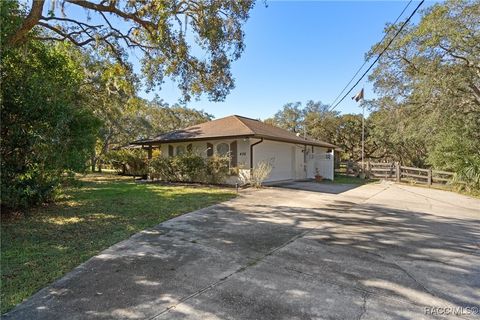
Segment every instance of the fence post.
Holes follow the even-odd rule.
[[[399,183],[401,182],[401,170],[399,162],[397,162],[395,163],[396,169],[396,182]]]
[[[427,183],[430,187],[432,184],[432,170],[431,168],[428,170]]]

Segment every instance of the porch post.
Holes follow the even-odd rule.
[[[152,159],[152,146],[150,145],[147,150],[148,158],[149,160]]]

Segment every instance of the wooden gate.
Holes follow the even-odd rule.
[[[390,163],[370,162],[368,161],[366,165],[366,173],[372,178],[391,180],[398,182],[406,181],[430,185],[435,184],[445,184],[451,181],[453,178],[454,173],[452,172],[428,169],[424,169],[415,167],[402,166],[399,164],[394,162]]]
[[[396,171],[395,163],[377,163],[367,162],[366,167],[366,171],[369,175],[371,178],[375,178],[388,180],[392,180],[396,179],[396,174],[395,169]]]

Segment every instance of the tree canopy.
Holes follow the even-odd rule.
[[[387,51],[370,77],[380,98],[371,102],[371,107],[378,112],[377,116],[384,141],[389,144],[390,155],[399,159],[408,157],[411,162],[460,172],[466,168],[480,166],[480,97],[480,5],[479,1],[451,0],[444,3],[436,4],[425,10],[419,23],[406,28]],[[379,43],[372,48],[370,54],[377,52],[386,43]],[[392,25],[386,31],[400,27]]]
[[[254,4],[254,0],[214,0],[210,1],[156,0],[145,1],[113,0],[92,1],[80,0],[51,0],[49,6],[45,0],[34,0],[29,8],[15,9],[11,17],[22,21],[16,27],[5,29],[5,46],[16,47],[33,39],[44,41],[69,42],[78,47],[94,49],[96,54],[111,58],[127,69],[132,69],[128,59],[129,53],[141,57],[142,72],[149,88],[161,85],[165,77],[170,77],[177,81],[185,100],[189,100],[193,95],[197,97],[204,93],[213,101],[223,100],[234,86],[234,80],[230,70],[231,63],[239,58],[244,49],[244,33],[242,28]]]
[[[1,107],[1,202],[2,208],[19,209],[53,199],[62,181],[75,172],[85,172],[88,163],[94,168],[102,163],[110,149],[128,144],[133,140],[150,136],[180,127],[210,120],[212,116],[202,111],[176,105],[170,106],[159,99],[147,101],[137,96],[142,82],[128,65],[128,60],[112,58],[115,51],[106,51],[100,40],[79,45],[81,35],[66,27],[59,27],[61,32],[71,32],[73,39],[50,39],[53,31],[42,30],[41,21],[59,21],[74,23],[66,18],[52,19],[57,16],[51,12],[44,17],[43,10],[37,23],[20,36],[39,6],[44,7],[44,1],[35,1],[28,15],[21,9],[17,1],[1,1],[1,8],[1,80],[2,84]],[[137,5],[133,2],[117,4],[113,0],[110,5],[126,6],[131,9]],[[53,9],[66,5],[68,1],[53,1]],[[92,31],[88,29],[83,36],[88,37]],[[99,6],[108,4],[104,0]],[[143,13],[146,20],[148,14]],[[101,41],[111,41],[107,38]]]
[[[21,50],[13,50],[3,53],[1,61],[2,69],[1,130],[2,142],[0,147],[1,163],[1,207],[15,208],[28,206],[41,203],[52,198],[60,180],[65,172],[80,172],[84,170],[87,158],[92,152],[100,122],[86,106],[84,98],[78,91],[84,80],[80,66],[59,48],[51,47],[39,42],[31,42]]]

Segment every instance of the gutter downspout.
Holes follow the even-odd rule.
[[[259,142],[258,140],[257,142],[250,145],[250,169],[253,170],[253,148],[254,146],[259,144],[263,142],[265,140],[262,138],[261,137]]]

